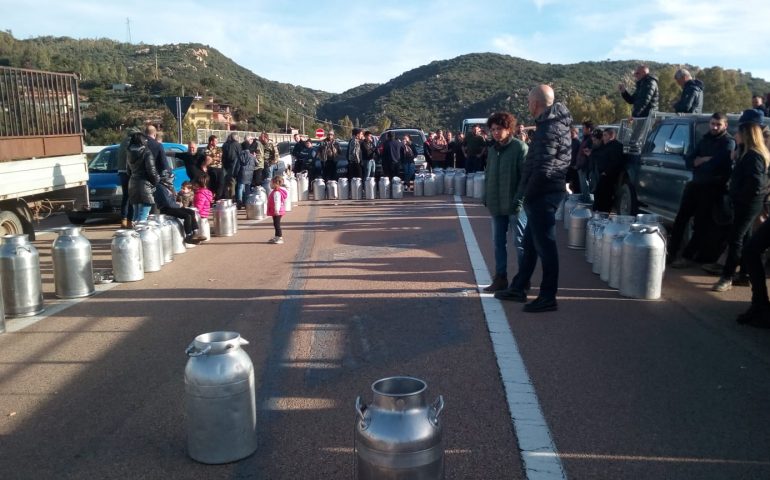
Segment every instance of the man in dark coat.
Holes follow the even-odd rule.
[[[222,165],[225,177],[224,182],[224,187],[226,198],[233,198],[235,195],[236,182],[233,175],[233,169],[239,161],[242,148],[238,134],[234,132],[229,134],[225,142],[222,147]]]
[[[555,236],[555,213],[565,194],[566,173],[571,159],[571,142],[569,130],[573,120],[567,108],[562,103],[554,103],[554,91],[549,85],[541,85],[531,90],[528,97],[529,112],[535,120],[536,128],[524,164],[520,185],[517,191],[515,201],[523,197],[523,207],[528,219],[522,242],[524,253],[518,272],[509,288],[495,293],[496,298],[521,302],[527,302],[527,290],[538,259],[542,265],[542,280],[538,297],[523,307],[525,312],[544,312],[558,309],[556,298],[559,272],[558,253]]]
[[[618,88],[624,100],[628,103],[633,105],[632,110],[632,117],[647,117],[650,113],[658,110],[659,98],[659,94],[658,79],[649,73],[649,68],[645,65],[638,65],[634,73],[636,80],[635,90],[633,94],[629,94],[624,84],[620,83]]]
[[[703,89],[704,85],[702,81],[693,78],[688,70],[684,69],[678,69],[674,76],[677,83],[683,90],[680,99],[674,103],[673,108],[676,113],[701,113],[703,106]]]
[[[587,152],[591,159],[595,169],[598,180],[594,194],[594,201],[593,210],[600,212],[611,212],[614,204],[616,188],[621,174],[624,170],[625,164],[625,156],[623,152],[623,145],[616,138],[614,129],[608,128],[602,132],[602,143],[597,149]]]

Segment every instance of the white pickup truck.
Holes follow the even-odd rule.
[[[0,67],[0,235],[26,233],[34,240],[34,219],[47,213],[88,206],[88,172],[86,156],[83,152],[83,135],[80,117],[77,79],[75,75],[5,67]]]

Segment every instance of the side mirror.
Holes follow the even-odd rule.
[[[684,153],[684,142],[674,142],[666,141],[664,147],[664,152],[668,154],[673,154],[680,155]]]

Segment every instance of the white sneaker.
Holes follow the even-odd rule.
[[[277,237],[273,237],[269,239],[268,242],[269,243],[273,244],[277,242],[276,241]]]
[[[284,239],[281,237],[275,237],[275,241],[272,243],[278,244],[282,244],[284,243]]]

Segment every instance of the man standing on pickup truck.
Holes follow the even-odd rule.
[[[720,195],[726,191],[726,185],[729,180],[732,166],[731,155],[735,147],[735,141],[727,131],[727,118],[725,114],[718,112],[712,115],[709,124],[709,130],[698,142],[695,149],[685,156],[686,167],[692,170],[692,180],[686,184],[671,234],[668,250],[672,268],[685,268],[693,265],[698,256],[703,261],[714,261],[719,254],[721,241],[709,241],[710,237],[718,236],[718,229],[712,219],[712,211]],[[685,230],[690,218],[694,219],[693,235],[679,258],[677,258]],[[709,244],[717,244],[709,248]]]
[[[682,68],[677,70],[674,77],[677,83],[683,90],[680,99],[674,103],[673,108],[676,113],[701,113],[703,105],[703,89],[704,85],[702,81],[693,78],[688,70]]]
[[[636,79],[635,90],[633,94],[629,94],[624,84],[620,83],[618,88],[624,100],[628,103],[633,105],[632,112],[632,117],[647,117],[649,114],[658,110],[659,96],[658,79],[649,73],[649,67],[645,65],[638,65],[634,72],[634,76]]]
[[[555,213],[565,194],[566,174],[571,156],[571,142],[569,131],[572,121],[571,114],[563,104],[554,102],[554,91],[549,85],[540,85],[530,91],[528,98],[528,109],[535,120],[536,128],[523,167],[521,181],[513,204],[523,197],[523,207],[528,219],[522,240],[523,256],[518,272],[509,288],[495,293],[496,298],[521,302],[527,302],[526,290],[539,258],[542,265],[542,279],[538,298],[524,306],[524,312],[541,312],[557,310],[556,296],[558,285],[559,268],[558,253],[555,237]]]

